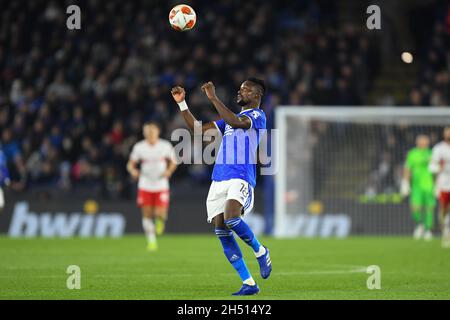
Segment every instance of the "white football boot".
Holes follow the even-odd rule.
[[[427,242],[432,240],[433,236],[431,231],[430,230],[426,230],[424,234],[424,237],[423,237],[426,242],[427,240]]]
[[[419,224],[415,229],[413,234],[413,238],[416,240],[418,240],[422,238],[424,231],[424,226],[421,224]]]

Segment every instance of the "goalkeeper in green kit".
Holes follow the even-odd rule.
[[[436,198],[434,192],[434,179],[432,174],[428,168],[432,152],[429,147],[430,143],[428,136],[419,134],[416,138],[416,147],[410,150],[407,155],[403,175],[403,179],[401,185],[401,193],[404,197],[410,195],[410,201],[413,219],[416,225],[413,236],[416,240],[422,238],[427,241],[432,240],[432,231],[434,215],[434,209],[436,205]]]

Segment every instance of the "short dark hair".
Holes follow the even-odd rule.
[[[144,122],[143,126],[145,127],[146,126],[153,125],[157,127],[160,131],[162,131],[162,127],[160,123],[157,121],[153,120],[149,120],[145,122]]]
[[[260,86],[262,90],[262,94],[264,95],[266,90],[266,88],[264,80],[253,77],[251,77],[246,80],[249,81],[255,84]]]

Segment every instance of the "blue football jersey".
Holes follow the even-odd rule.
[[[7,165],[6,157],[5,157],[3,152],[0,149],[0,186],[3,186],[9,178],[9,173]]]
[[[266,129],[266,117],[264,111],[260,109],[248,109],[239,113],[238,116],[247,116],[251,121],[251,127],[247,129],[232,128],[230,125],[226,124],[224,120],[215,121],[218,130],[222,133],[223,137],[216,159],[212,175],[212,181],[224,181],[232,179],[242,179],[248,182],[252,187],[256,187],[256,173],[257,151],[260,140]]]

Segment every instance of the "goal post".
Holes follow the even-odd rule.
[[[450,109],[423,107],[336,107],[278,106],[276,110],[275,125],[279,135],[277,151],[278,170],[275,177],[275,213],[274,236],[279,237],[327,237],[331,236],[342,237],[350,235],[403,235],[412,234],[414,226],[411,216],[408,199],[401,196],[399,190],[405,160],[407,152],[415,146],[415,139],[418,134],[424,134],[430,137],[430,148],[442,138],[443,127],[450,124]],[[433,231],[438,231],[436,218]]]

